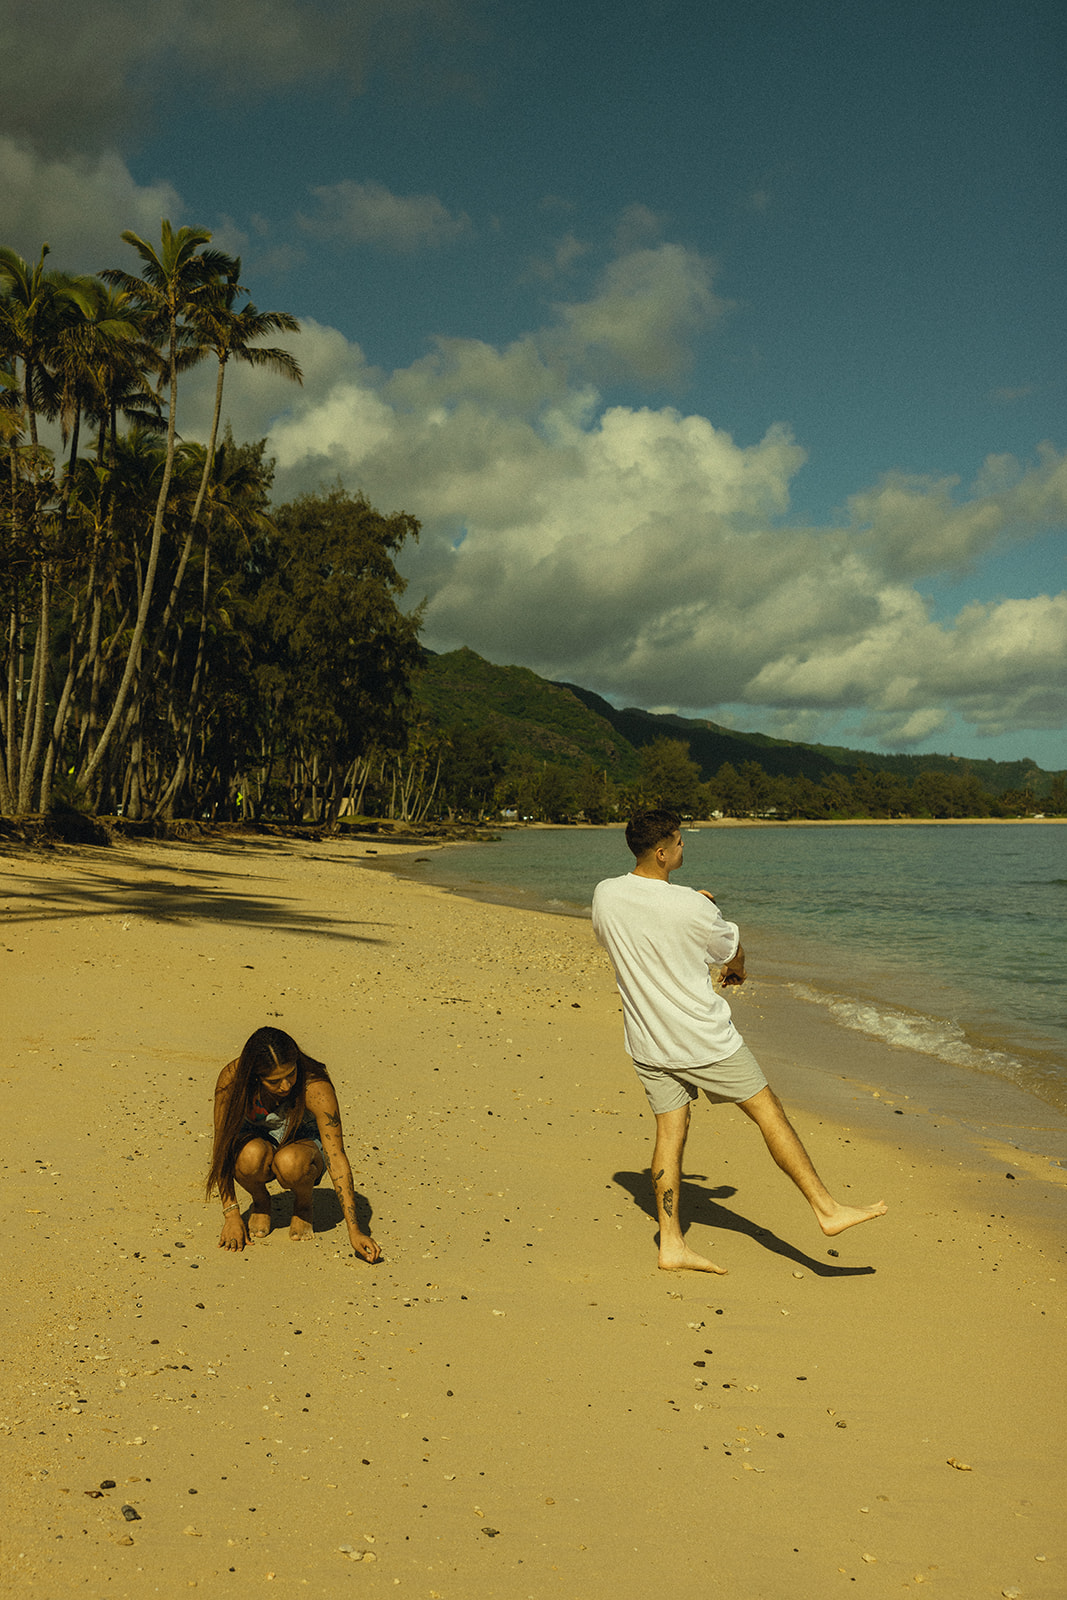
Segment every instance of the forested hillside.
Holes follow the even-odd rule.
[[[860,769],[890,773],[914,781],[922,772],[969,773],[990,795],[1031,788],[1036,794],[1047,794],[1053,777],[1031,761],[1003,762],[957,758],[951,755],[882,754],[841,747],[793,743],[757,733],[743,733],[711,722],[630,708],[615,710],[599,695],[575,685],[566,684],[573,694],[604,718],[637,748],[664,737],[684,739],[706,778],[724,762],[755,760],[768,775],[805,776],[817,781],[835,771],[853,773]]]
[[[629,708],[618,711],[600,696],[577,685],[547,682],[525,668],[491,665],[467,648],[439,656],[428,652],[414,681],[413,708],[424,748],[437,750],[434,804],[450,814],[508,812],[519,816],[608,820],[641,803],[668,803],[692,815],[759,815],[779,818],[1008,816],[1067,810],[1063,779],[1028,763],[963,762],[949,756],[892,756],[798,744],[728,729],[713,723]]]

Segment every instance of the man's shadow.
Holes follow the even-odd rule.
[[[870,1266],[845,1267],[831,1264],[813,1257],[720,1203],[736,1194],[736,1188],[725,1185],[710,1189],[698,1186],[697,1180],[706,1181],[706,1175],[692,1173],[681,1185],[680,1206],[686,1228],[693,1222],[700,1222],[714,1228],[746,1235],[767,1250],[808,1269],[815,1275],[831,1278],[871,1275],[877,1270]],[[653,1195],[650,1169],[639,1172],[617,1171],[613,1180],[629,1193],[635,1205],[654,1221],[658,1221]]]

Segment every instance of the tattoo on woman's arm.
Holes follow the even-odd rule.
[[[339,1127],[341,1124],[341,1119],[339,1114],[327,1113],[326,1118],[327,1125],[331,1127]]]

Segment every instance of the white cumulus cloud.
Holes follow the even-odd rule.
[[[7,136],[0,136],[0,211],[4,218],[3,242],[27,258],[37,260],[43,242],[50,244],[55,265],[66,270],[93,271],[122,263],[129,250],[121,241],[122,230],[130,229],[153,240],[158,239],[162,216],[181,220],[181,197],[166,183],[143,186],[136,183],[123,160],[111,151],[92,156],[45,156]]]
[[[959,717],[980,733],[1059,726],[1067,712],[1067,594],[1019,596],[964,607],[955,618],[936,618],[920,587],[935,573],[957,571],[1005,541],[1035,538],[1067,519],[1067,459],[1047,448],[1030,464],[993,457],[972,485],[891,477],[854,496],[841,526],[796,526],[790,519],[790,487],[806,456],[786,426],[774,426],[757,442],[741,444],[705,417],[671,407],[605,405],[590,382],[586,360],[590,330],[608,329],[622,286],[642,285],[643,325],[681,355],[694,314],[686,284],[697,284],[704,316],[715,313],[710,283],[683,254],[657,257],[638,245],[603,275],[599,293],[501,349],[476,340],[438,340],[424,358],[397,372],[379,373],[336,331],[310,323],[295,345],[306,375],[303,391],[235,371],[228,392],[239,436],[270,435],[280,498],[341,479],[388,510],[406,509],[423,522],[423,537],[405,558],[412,600],[428,599],[424,639],[434,649],[468,645],[495,660],[520,663],[630,702],[754,714],[783,733],[816,738],[846,716],[890,748],[924,742]],[[646,364],[644,339],[623,334],[613,356],[639,372]]]
[[[960,481],[954,478],[934,480],[889,473],[876,487],[851,496],[848,507],[855,526],[866,531],[866,541],[881,568],[913,578],[921,574],[965,571],[1000,539],[1017,527],[1024,535],[1062,523],[1067,502],[1067,462],[1048,447],[1041,447],[1038,467],[1025,474],[1014,459],[1003,455],[989,458],[970,495],[961,500],[953,498]]]
[[[469,218],[451,213],[437,197],[428,194],[404,196],[394,194],[379,182],[345,180],[334,185],[315,187],[312,192],[321,205],[317,213],[299,217],[300,224],[314,236],[353,245],[368,244],[399,252],[410,252],[424,247],[441,245],[469,228]]]
[[[583,366],[599,381],[611,381],[624,374],[655,385],[675,380],[689,369],[693,337],[712,325],[723,313],[727,304],[714,292],[712,263],[697,252],[676,244],[666,243],[628,250],[616,257],[604,271],[594,296],[585,302],[558,305],[559,330],[545,336],[546,344],[570,363]]]

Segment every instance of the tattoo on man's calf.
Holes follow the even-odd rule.
[[[673,1188],[665,1191],[662,1202],[665,1214],[669,1217],[673,1216],[673,1207],[674,1193]]]

